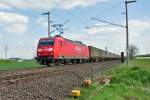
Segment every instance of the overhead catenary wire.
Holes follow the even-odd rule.
[[[38,17],[38,16],[26,11],[21,9],[17,7],[16,7],[10,3],[2,1],[0,1],[0,2],[9,6],[21,12],[22,13],[24,13],[28,15],[32,16],[32,18],[37,19]],[[11,23],[7,24],[8,25],[13,24],[15,23]],[[7,26],[5,25],[2,27],[6,27]],[[34,26],[35,28],[35,25],[32,25],[32,27]],[[31,28],[32,29],[33,31],[33,28]]]
[[[2,1],[1,2],[10,6],[20,11],[30,15],[36,18],[39,17],[31,13],[24,10],[18,8],[9,3]],[[84,25],[87,24],[88,21],[83,21],[85,20],[80,19],[80,17],[76,16],[76,15],[69,11],[66,12],[68,13],[72,16],[73,16],[75,20],[76,20]],[[64,8],[62,6],[58,1],[54,0],[52,0],[56,3],[54,4],[60,5],[57,7],[61,7]],[[111,7],[109,11],[114,8],[116,7],[116,5],[120,4],[120,2],[115,5]],[[80,10],[79,9],[80,12],[85,14],[85,12],[84,12]],[[71,3],[71,1],[69,0],[67,1]],[[108,11],[104,11],[107,12],[108,14]],[[61,18],[61,17],[60,16],[60,18]],[[69,19],[69,18],[68,17],[68,19]]]
[[[86,29],[97,28],[101,27],[110,26],[110,24],[106,25],[99,25],[91,26],[87,26],[85,27]]]
[[[21,12],[22,13],[28,14],[29,15],[33,17],[31,18],[37,19],[39,17],[31,13],[21,9],[17,7],[16,7],[10,3],[2,1],[0,1],[0,2],[13,8]],[[15,24],[13,23],[9,23],[6,25],[1,26],[1,27],[5,27],[11,24]],[[32,27],[31,29],[33,29]]]
[[[0,1],[1,3],[5,4],[19,11],[22,13],[32,16],[32,18],[34,18],[36,21],[39,16],[38,16],[27,11],[29,11],[23,10],[11,4],[12,3],[4,2],[4,1]],[[32,25],[30,26],[31,30],[32,30],[36,28],[33,28],[33,27],[38,27],[36,25]],[[7,24],[7,25],[13,24],[13,23],[9,23],[9,24]],[[2,27],[5,27],[6,25]],[[32,28],[31,28],[32,27]],[[32,31],[31,32],[32,32]]]
[[[98,17],[106,17],[104,18],[108,17],[117,16],[125,14],[123,13],[119,12],[121,13],[115,13],[105,14]]]
[[[20,9],[21,8],[16,7],[10,3],[10,2],[0,1],[2,3],[9,6],[10,7],[14,8],[14,9],[18,10],[19,12],[32,16],[32,18],[37,19],[39,16],[35,15],[25,10]],[[3,26],[0,26],[0,27],[5,27],[9,25],[9,26],[11,25],[17,23],[16,21],[15,23],[9,23],[5,25],[5,24]],[[34,28],[31,28],[31,27],[36,27],[35,25],[33,25],[29,27],[31,28],[31,30],[33,30]],[[21,49],[19,51],[22,51],[23,48],[16,48],[18,50],[18,49]],[[8,57],[8,54],[7,54],[7,57],[6,57],[6,53],[5,53],[5,58],[7,58]],[[30,48],[26,49],[29,50]],[[12,49],[12,48],[9,48],[9,49]],[[32,31],[29,31],[32,32]],[[16,53],[17,54],[17,52]],[[18,22],[19,23],[19,22]],[[29,47],[29,46],[28,47]],[[25,51],[26,51],[26,50]],[[13,54],[14,54],[14,53]]]
[[[69,11],[66,12],[71,15],[75,20],[83,24],[83,25],[86,24],[83,20],[84,19],[82,19],[71,12]],[[63,8],[63,7],[58,1],[54,0],[52,0],[56,3],[54,4],[57,4],[59,8]],[[68,17],[67,19],[69,19]]]
[[[111,17],[111,16],[115,16],[115,15],[121,15],[122,13],[111,13],[111,14],[108,14],[110,11],[112,11],[112,9],[119,7],[118,5],[120,5],[122,3],[122,0],[116,3],[117,3],[110,7],[108,10],[104,11],[101,13],[102,15],[99,16],[99,17]],[[80,9],[78,10],[83,15],[83,14],[85,15],[88,16],[88,14]],[[92,21],[90,19],[87,21],[87,20],[85,21],[87,25],[88,22]],[[73,2],[71,2],[71,0],[66,0],[69,1],[71,5]],[[99,15],[99,14],[98,14]],[[103,15],[104,14],[104,15]],[[97,16],[97,15],[96,15]]]
[[[6,3],[8,2],[1,1],[1,2],[10,6],[20,11],[30,15],[36,18],[39,17],[31,13],[24,10],[18,8],[12,5],[11,3]],[[66,12],[69,13],[72,17],[73,15],[74,19],[78,21],[84,25],[88,22],[86,20],[85,22],[81,19],[79,18],[81,17],[76,16],[76,15],[69,11]],[[56,2],[54,3],[58,5],[58,7],[62,7],[63,8],[62,6],[58,1],[54,0],[52,1]],[[107,13],[112,9],[116,7],[116,5],[120,4],[120,0],[119,3],[118,3],[115,5],[111,7],[109,11],[104,11]],[[79,10],[82,14],[84,12],[80,10]],[[71,1],[69,0],[67,1],[71,3]],[[86,14],[85,11],[84,14]]]
[[[85,21],[82,19],[77,15],[76,15],[73,13],[69,11],[66,11],[67,13],[74,17],[74,19],[83,24],[83,25],[87,24],[87,21]],[[34,17],[35,18],[39,17],[31,13],[24,10],[20,9],[16,7],[11,4],[8,3],[10,6],[22,12],[30,15]],[[55,1],[56,0],[54,0],[54,1]],[[70,1],[71,0],[69,0],[69,1]],[[59,6],[58,5],[58,7],[59,7]],[[64,10],[64,12],[65,12],[65,11]],[[82,12],[82,11],[81,10],[81,12]],[[67,19],[68,19],[68,18],[67,17]]]
[[[119,1],[108,9],[104,11],[101,12],[94,17],[100,17],[105,15],[103,14],[108,14],[109,13],[114,9],[120,6],[117,5],[120,5],[122,2],[122,0]]]
[[[85,21],[71,12],[69,11],[66,12],[68,13],[73,17],[75,17],[73,18],[84,25],[88,24],[86,23],[92,20],[86,21]],[[59,8],[63,8],[61,4],[55,0],[54,1],[58,6]],[[111,11],[113,7],[114,9],[116,6],[116,5],[120,4],[120,0],[119,3],[116,4],[110,8]],[[83,14],[83,13],[86,14],[86,13],[81,10],[78,10]],[[69,0],[67,0],[71,3],[73,3]],[[108,12],[107,11],[107,13],[108,13]],[[68,18],[69,18],[69,17],[68,16]]]
[[[126,28],[125,26],[114,23],[102,20],[94,18],[90,18],[94,20],[95,20],[106,23],[117,26],[121,27]]]
[[[31,13],[26,11],[14,6],[10,3],[5,2],[1,1],[1,2],[5,4],[18,10],[22,12],[23,13],[25,13],[32,16],[32,18],[38,19],[37,18],[40,16],[37,16]],[[31,26],[34,27],[32,26],[36,27],[34,25]],[[31,28],[31,30],[32,29],[34,28]]]
[[[89,15],[84,11],[80,9],[77,10],[81,13],[80,14],[87,16]],[[72,4],[74,3],[70,0],[66,0],[71,4]],[[92,20],[88,20],[87,22],[86,20],[84,24],[90,21]]]
[[[56,24],[52,25],[55,29],[53,32],[57,30],[58,31],[61,33],[59,35],[63,34],[65,29],[62,27],[68,22],[70,21],[68,19],[61,24]]]
[[[123,2],[121,1],[118,2],[114,5],[112,6],[108,9],[104,11],[103,10],[101,14],[103,15],[98,16],[99,14],[96,15],[97,18],[97,16],[100,17],[106,17],[104,18],[109,17],[110,17],[123,14],[124,13],[119,12],[121,13],[113,13],[107,14],[111,11],[113,11],[111,10],[118,7],[118,5],[119,5]],[[89,26],[85,26],[85,29],[95,28],[102,27],[111,26],[111,24],[107,24],[109,25],[97,25]],[[92,21],[90,19],[92,18],[90,18],[89,21],[86,22]]]
[[[119,11],[115,12],[113,10],[121,6],[122,3],[123,5],[123,1],[121,0],[120,0],[117,2],[108,9],[107,9],[104,11],[96,15],[94,18],[106,18],[104,19],[109,18],[111,18],[111,20],[113,16],[117,16],[124,14],[124,10],[123,12],[122,10],[118,12]],[[109,13],[112,12],[113,11],[113,13]],[[113,25],[112,23],[111,25]],[[116,18],[117,17],[115,17],[115,18]],[[118,21],[118,18],[117,19]],[[122,28],[122,25],[121,26]]]
[[[39,17],[31,13],[21,9],[17,7],[16,7],[10,3],[4,2],[5,1],[0,1],[2,3],[14,8],[15,9],[16,9],[22,12],[23,13],[25,13],[34,17],[35,18]]]

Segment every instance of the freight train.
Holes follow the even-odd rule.
[[[84,44],[81,42],[77,41],[73,41],[69,39],[64,38],[58,35],[55,35],[57,36],[46,38],[41,38],[39,41],[37,48],[37,57],[35,58],[38,63],[42,65],[48,65],[48,66],[53,63],[57,65],[61,64],[74,63],[80,63],[93,62],[105,60],[120,59],[120,56],[116,54],[100,49],[97,48],[92,46],[88,46]]]

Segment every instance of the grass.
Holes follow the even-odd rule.
[[[130,62],[130,66],[127,67],[125,64],[119,66],[115,68],[113,68],[104,72],[106,76],[107,75],[108,75],[112,77],[112,80],[110,84],[105,86],[101,84],[97,83],[95,83],[91,86],[87,88],[81,88],[81,96],[77,99],[76,100],[150,100],[150,59],[137,59]],[[65,100],[75,100],[74,98],[69,98]]]
[[[136,59],[150,59],[150,57],[136,57]]]
[[[16,61],[10,61],[6,63],[1,63],[0,66],[0,70],[9,70],[18,69],[29,68],[37,67],[41,66],[34,61],[24,61],[20,62]]]

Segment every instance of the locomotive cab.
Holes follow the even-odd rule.
[[[43,38],[41,39],[40,39],[38,44],[37,51],[37,57],[39,58],[35,59],[41,64],[42,64],[42,65],[51,63],[53,61],[54,51],[54,39],[52,38]]]

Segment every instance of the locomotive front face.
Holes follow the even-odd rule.
[[[44,57],[52,57],[53,55],[53,54],[54,40],[52,39],[41,39],[39,42],[37,50],[37,56]]]

